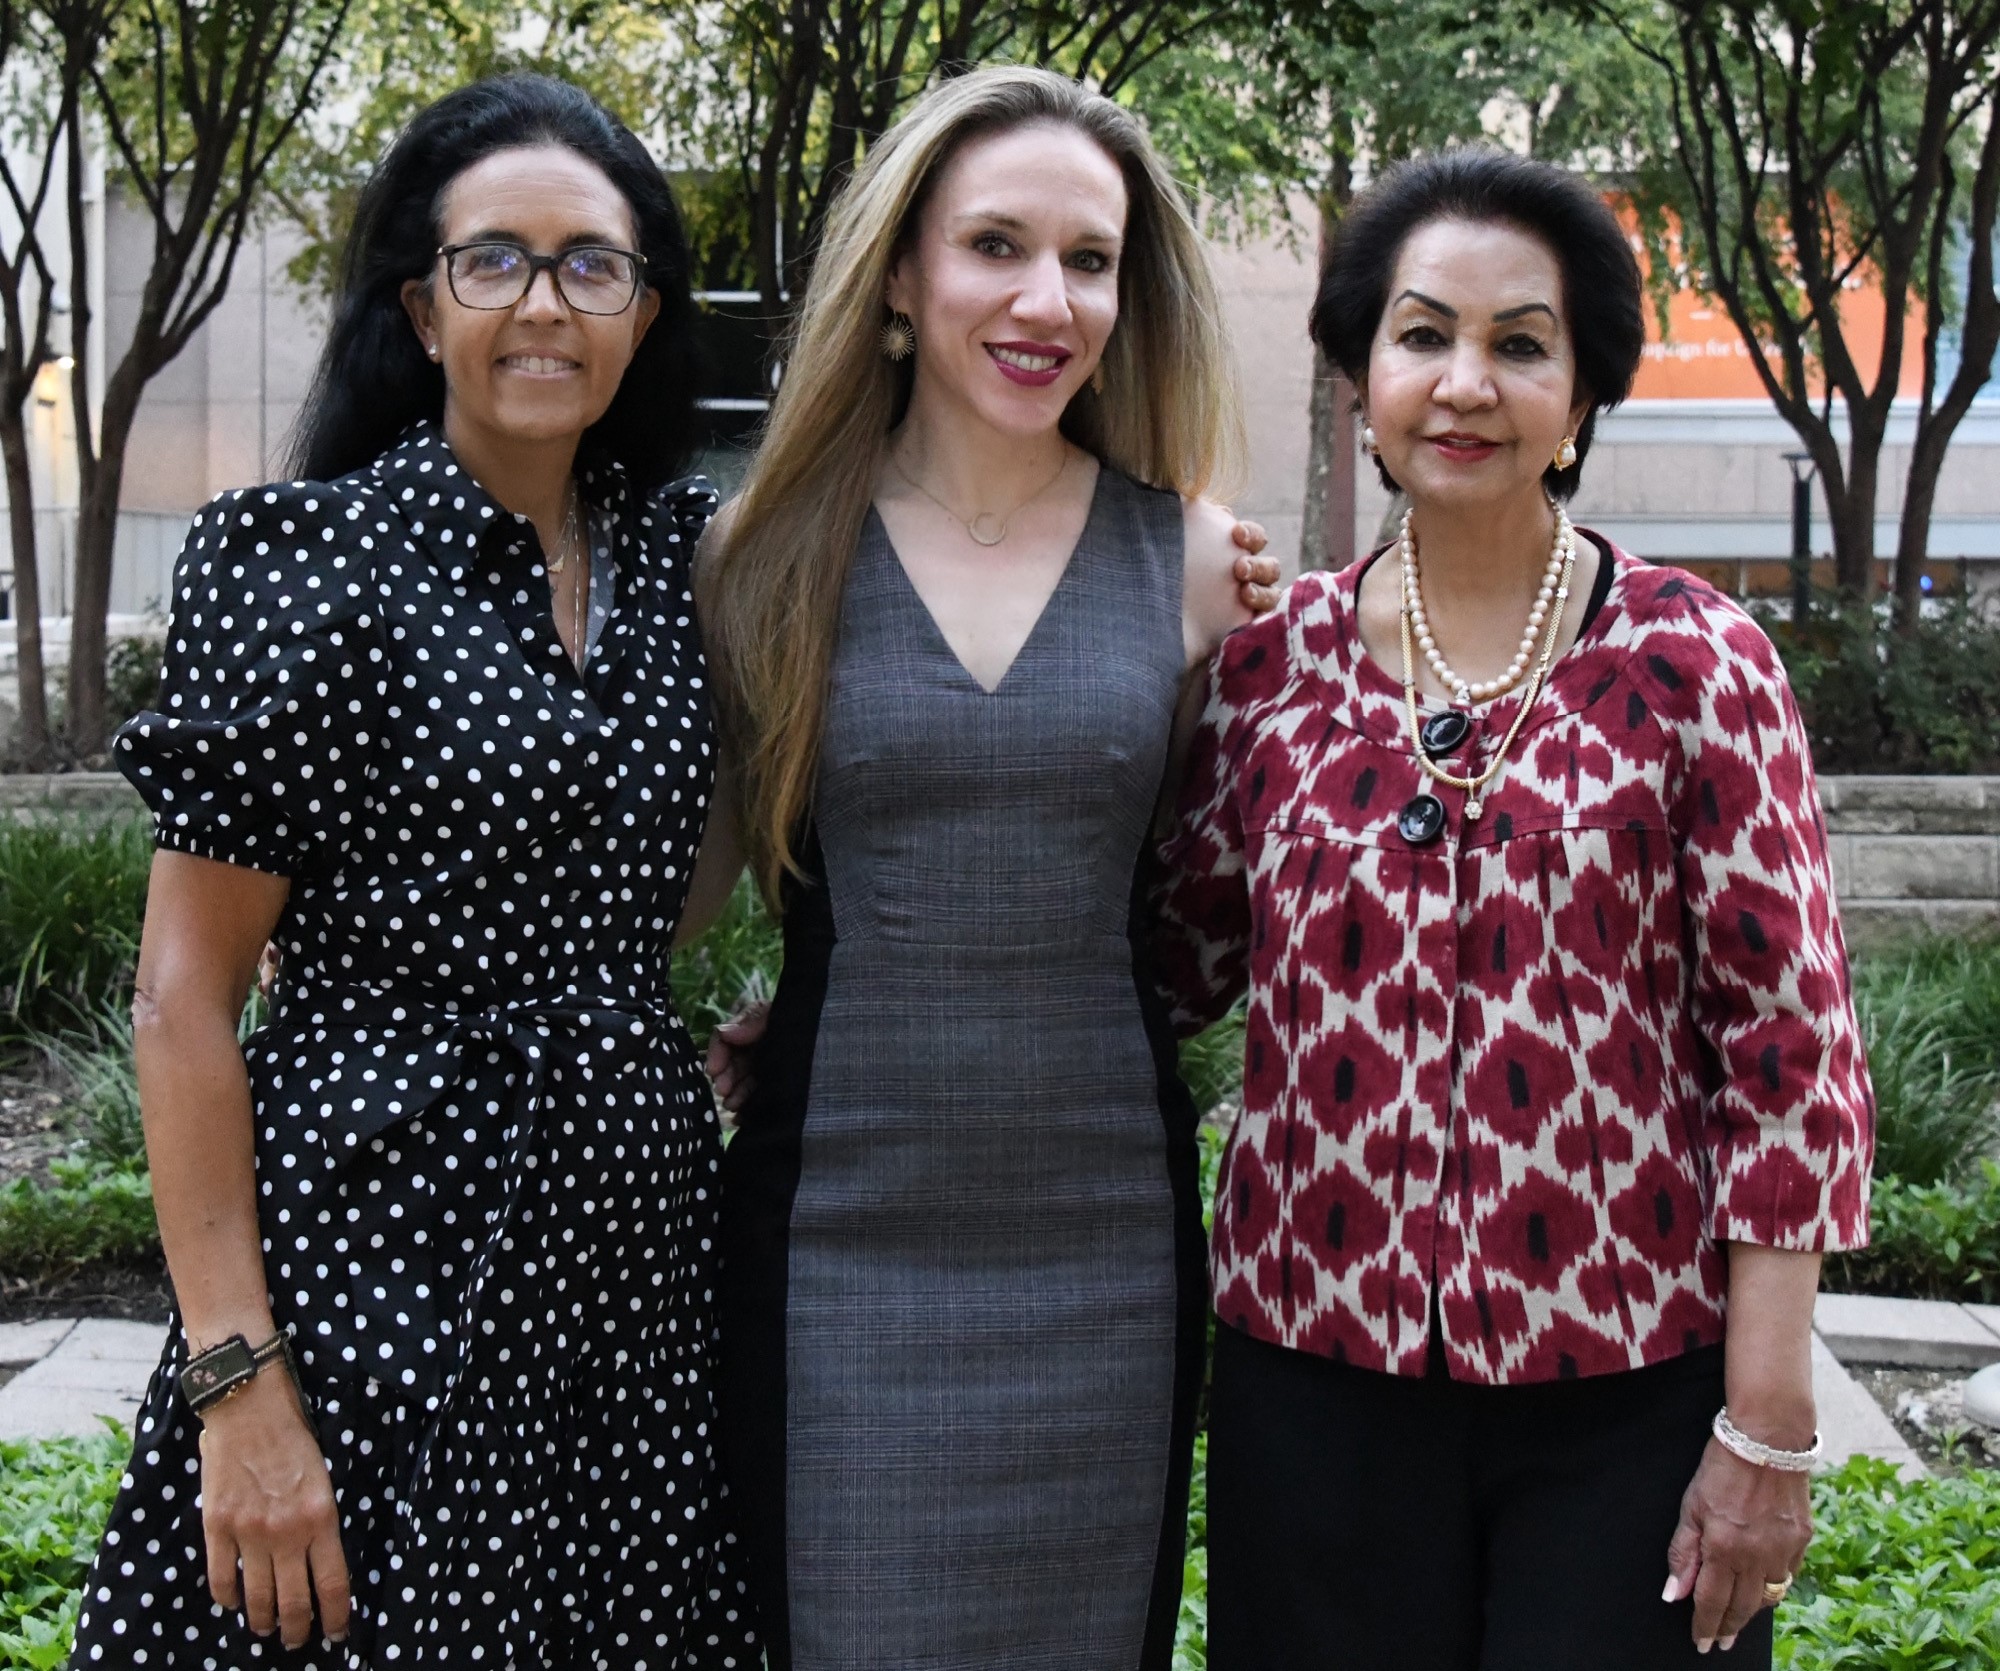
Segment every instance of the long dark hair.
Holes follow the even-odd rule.
[[[400,298],[404,283],[433,272],[444,192],[465,169],[498,150],[546,144],[560,145],[599,167],[630,204],[648,284],[660,297],[660,310],[640,344],[607,411],[583,436],[580,464],[622,464],[634,489],[644,493],[682,470],[701,440],[687,247],[677,206],[660,168],[631,133],[583,91],[545,75],[513,74],[472,83],[431,104],[407,125],[363,190],[346,247],[333,322],[294,435],[293,469],[302,480],[331,480],[363,467],[385,451],[414,422],[443,416],[445,375],[423,352]]]

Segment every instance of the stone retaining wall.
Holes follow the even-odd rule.
[[[1821,792],[1829,829],[1831,857],[1849,939],[1861,945],[1921,924],[1950,933],[2000,921],[2000,777],[1880,777],[1822,778]],[[110,814],[138,809],[130,787],[115,772],[43,775],[0,775],[0,816],[30,817],[52,813]]]
[[[1853,776],[1823,778],[1820,789],[1829,832],[1830,856],[1849,940],[1861,945],[1918,924],[1954,933],[2000,922],[2000,777]]]

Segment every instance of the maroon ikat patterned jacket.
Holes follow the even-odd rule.
[[[1852,1004],[1807,741],[1773,647],[1754,621],[1693,576],[1619,555],[1604,607],[1556,669],[1476,821],[1464,819],[1464,794],[1427,782],[1412,758],[1400,683],[1363,652],[1353,621],[1361,566],[1300,578],[1280,609],[1225,642],[1168,848],[1158,956],[1188,1031],[1215,1019],[1249,986],[1244,1104],[1217,1187],[1211,1276],[1219,1317],[1257,1338],[1382,1371],[1424,1373],[1434,1279],[1450,1374],[1473,1383],[1524,1383],[1637,1368],[1723,1338],[1726,1241],[1827,1252],[1865,1244],[1874,1110]],[[1512,695],[1475,713],[1472,735],[1443,763],[1462,776],[1483,768],[1514,715]],[[1418,845],[1398,834],[1398,812],[1426,789],[1445,803],[1442,836]]]

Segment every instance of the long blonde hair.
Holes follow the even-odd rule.
[[[811,281],[798,312],[781,386],[741,494],[712,533],[699,570],[702,617],[726,737],[740,773],[741,812],[753,873],[774,905],[784,873],[799,871],[792,845],[812,798],[844,588],[890,432],[908,403],[913,370],[886,360],[878,347],[890,268],[911,239],[928,192],[956,150],[973,138],[1033,123],[1070,125],[1097,143],[1122,168],[1129,206],[1120,270],[1120,316],[1102,357],[1102,390],[1079,393],[1061,421],[1068,438],[1140,481],[1193,496],[1234,475],[1241,452],[1240,416],[1216,287],[1199,232],[1163,160],[1131,113],[1058,73],[993,66],[947,81],[927,92],[868,154],[829,216]]]

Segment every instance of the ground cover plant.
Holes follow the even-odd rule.
[[[53,1671],[65,1663],[79,1603],[81,1583],[102,1531],[130,1446],[129,1436],[121,1430],[111,1429],[88,1438],[0,1443],[0,1666],[28,1671]]]
[[[134,968],[152,847],[144,822],[134,819],[111,821],[65,818],[0,823],[0,1053],[16,1050],[43,1033],[90,1025],[103,1005],[126,997]]]

